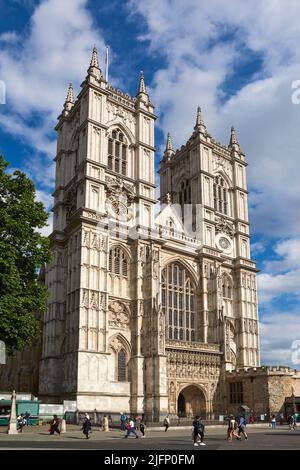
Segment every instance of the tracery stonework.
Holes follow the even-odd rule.
[[[129,314],[125,306],[125,305],[118,301],[114,301],[114,302],[110,304],[108,308],[109,312],[109,325],[112,327],[120,329],[128,327],[130,320]]]

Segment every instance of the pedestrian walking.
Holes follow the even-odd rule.
[[[21,414],[17,417],[18,431],[19,432],[21,433],[23,431],[23,427],[24,427],[26,423],[25,420],[23,412],[22,414]]]
[[[126,420],[126,426],[127,434],[123,437],[127,439],[130,434],[134,434],[137,439],[139,437],[136,431],[135,425],[134,424],[134,420],[131,418],[130,418]]]
[[[192,424],[193,426],[193,436],[194,446],[199,446],[198,441],[200,438],[200,444],[201,446],[205,446],[206,444],[202,441],[204,441],[204,429],[205,429],[204,425],[201,420],[200,416],[196,416]]]
[[[232,441],[233,440],[233,436],[237,438],[239,440],[241,440],[241,438],[236,432],[237,427],[238,429],[238,425],[237,421],[233,415],[230,415],[228,422],[227,439],[228,441]]]
[[[140,437],[145,438],[145,433],[146,423],[144,414],[143,414],[141,419],[139,428],[141,432],[142,436]]]
[[[163,424],[165,428],[165,432],[167,431],[170,425],[170,422],[169,415],[166,415],[165,419],[164,417],[164,421]]]
[[[90,418],[88,414],[86,413],[85,412],[85,417],[83,422],[82,429],[83,433],[86,437],[86,439],[89,439],[92,432],[92,426]]]
[[[120,418],[120,427],[121,431],[125,431],[126,417],[124,413],[122,411]]]
[[[60,435],[59,424],[60,426],[60,420],[57,416],[56,414],[54,415],[53,416],[53,420],[51,421],[49,433],[50,435],[54,435],[55,432]]]
[[[246,441],[247,439],[248,441],[248,437],[246,431],[246,422],[244,417],[242,416],[239,417],[238,426],[238,435],[240,438],[242,433]]]
[[[271,428],[274,429],[276,428],[276,418],[274,414],[273,413],[271,420]]]

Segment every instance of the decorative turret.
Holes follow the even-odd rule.
[[[231,130],[231,135],[229,145],[228,147],[233,150],[238,152],[240,151],[240,147],[237,138],[235,129],[232,125]]]
[[[143,71],[141,71],[139,85],[138,92],[136,96],[138,101],[139,100],[143,101],[146,103],[150,102],[149,101],[149,96],[146,89],[144,75]]]
[[[199,132],[205,134],[207,133],[207,130],[203,120],[202,115],[201,107],[199,105],[197,109],[197,113],[196,122],[194,128],[195,132]]]
[[[175,153],[173,147],[171,136],[169,132],[168,132],[167,136],[166,149],[165,147],[164,158],[168,160],[169,160],[174,153]]]
[[[95,78],[99,80],[102,78],[103,78],[101,68],[100,70],[98,58],[97,48],[94,46],[92,54],[92,56],[89,68],[88,69],[88,75],[91,75],[95,77]]]
[[[64,109],[63,111],[65,115],[68,114],[74,105],[75,101],[74,96],[74,92],[72,83],[70,82],[67,95],[66,100],[64,104]]]

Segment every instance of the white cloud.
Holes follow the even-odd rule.
[[[53,186],[54,168],[52,160],[55,155],[55,136],[50,134],[56,123],[67,93],[68,82],[73,81],[76,92],[80,91],[79,85],[83,80],[90,61],[92,48],[95,43],[98,47],[101,61],[103,64],[104,46],[104,40],[95,26],[91,15],[86,8],[87,0],[45,0],[37,5],[30,20],[27,32],[23,31],[19,34],[11,31],[4,32],[0,37],[2,44],[0,52],[0,78],[6,83],[7,99],[7,106],[1,106],[0,124],[5,131],[16,136],[34,150],[34,155],[25,166],[25,170],[29,171],[36,182],[49,186]]]
[[[268,260],[264,263],[263,272],[258,275],[258,286],[259,300],[261,304],[269,304],[273,301],[283,296],[296,300],[300,300],[300,238],[293,238],[280,241],[274,246],[274,251],[280,259]]]
[[[262,365],[271,365],[276,364],[287,365],[294,368],[298,368],[298,364],[293,363],[294,354],[293,356],[293,343],[295,340],[300,339],[300,318],[298,310],[293,310],[289,312],[283,311],[278,311],[266,314],[260,323],[261,345],[261,361]],[[283,324],[285,325],[283,329]]]
[[[300,49],[296,47],[300,39],[299,21],[300,5],[297,0],[291,0],[288,4],[283,0],[251,0],[246,3],[235,0],[224,2],[220,0],[188,0],[184,2],[177,0],[164,1],[150,0],[141,4],[138,0],[130,0],[131,11],[137,11],[145,18],[148,30],[141,38],[148,41],[150,53],[164,55],[166,66],[157,71],[154,80],[151,99],[162,113],[159,123],[164,132],[170,131],[177,146],[184,143],[192,132],[198,101],[202,105],[208,130],[219,140],[228,143],[230,125],[234,124],[238,130],[238,137],[249,162],[248,179],[251,189],[255,189],[258,194],[250,193],[250,201],[252,205],[251,216],[254,231],[272,237],[300,235],[300,187],[295,176],[300,170],[299,150],[300,146],[299,119],[300,107],[291,103],[292,81],[300,78]],[[250,83],[243,86],[227,102],[219,87],[229,77],[239,76],[241,64],[249,50],[262,59],[262,66]]]

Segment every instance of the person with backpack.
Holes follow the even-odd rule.
[[[196,416],[193,422],[193,434],[194,446],[198,446],[198,440],[200,437],[200,444],[201,446],[205,446],[206,444],[202,441],[204,441],[204,425],[201,421],[201,420],[200,416]]]
[[[165,432],[167,431],[170,425],[170,420],[168,415],[167,414],[164,420],[163,424],[165,428]]]

